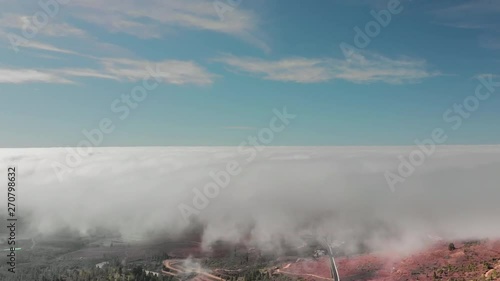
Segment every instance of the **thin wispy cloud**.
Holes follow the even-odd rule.
[[[256,127],[246,126],[227,126],[223,127],[223,129],[234,130],[254,130],[258,129]]]
[[[64,8],[65,19],[75,19],[79,22],[86,22],[85,28],[66,22],[61,22],[62,18],[57,15],[47,24],[37,30],[36,36],[45,37],[65,37],[78,40],[92,38],[91,34],[95,27],[99,27],[111,33],[121,33],[131,35],[140,39],[163,39],[182,30],[202,30],[229,35],[244,41],[268,53],[272,50],[265,41],[261,40],[258,15],[240,7],[224,14],[224,20],[221,19],[212,1],[200,0],[185,1],[179,0],[162,1],[156,0],[135,1],[131,0],[110,0],[103,6],[101,1],[91,0],[73,0],[60,6]],[[33,26],[33,13],[23,13],[23,7],[14,4],[5,12],[0,14],[0,34],[12,32],[22,37],[23,32],[27,26]],[[46,41],[39,38],[35,40]]]
[[[116,15],[114,14],[103,16],[100,14],[94,14],[91,13],[87,14],[77,14],[78,17],[83,19],[88,22],[93,24],[105,27],[109,32],[116,33],[123,33],[131,35],[142,39],[161,38],[163,34],[167,32],[167,28],[162,28],[158,25],[150,23],[143,23],[139,21],[127,18],[120,15]]]
[[[286,82],[308,83],[323,82],[333,79],[329,69],[326,65],[326,61],[321,59],[293,58],[285,59],[277,61],[268,61],[258,58],[242,57],[230,56],[226,56],[215,60],[225,64],[235,70],[259,76],[267,80],[281,81]]]
[[[487,49],[491,49],[496,50],[500,49],[500,28],[499,26],[498,31],[489,33],[487,33],[480,35],[478,39],[479,41],[479,45],[484,48]]]
[[[188,84],[207,85],[212,83],[215,76],[196,63],[191,61],[171,60],[167,60],[159,62],[153,62],[142,60],[120,59],[102,59],[102,63],[104,67],[104,72],[121,80],[136,81],[148,76],[151,72],[155,72],[155,77],[165,83],[182,85],[183,84]]]
[[[121,32],[141,38],[159,38],[179,27],[197,30],[206,30],[231,35],[242,39],[268,52],[269,46],[256,36],[259,20],[256,14],[241,8],[232,10],[224,15],[224,21],[220,19],[212,1],[198,0],[185,1],[181,0],[160,1],[160,0],[137,1],[127,0],[109,0],[105,6],[101,1],[93,0],[76,0],[69,2],[69,6],[75,8],[71,10],[73,16],[83,21],[103,27],[111,32]]]
[[[455,22],[459,26],[464,25],[464,23],[469,23],[473,25],[480,23],[486,27],[491,26],[491,22],[485,16],[493,16],[500,12],[500,4],[498,1],[484,0],[469,0],[467,1],[461,1],[454,5],[436,9],[431,12],[434,15],[450,23]]]
[[[45,83],[68,84],[73,82],[61,76],[54,73],[49,73],[45,71],[38,70],[32,69],[18,69],[0,68],[0,84],[12,84],[35,83]]]
[[[74,78],[95,78],[129,82],[136,82],[149,77],[154,77],[159,82],[166,84],[185,85],[185,84],[204,85],[212,84],[216,76],[210,73],[196,63],[189,61],[171,60],[167,60],[159,62],[154,62],[142,60],[106,58],[100,60],[101,68],[72,68],[40,69],[14,69],[6,68],[2,69],[0,83],[13,83],[17,84],[38,82],[59,84],[75,82]]]
[[[64,69],[53,70],[51,71],[55,74],[60,75],[68,77],[82,77],[97,78],[104,79],[119,80],[119,78],[115,76],[107,74],[101,71],[94,69],[89,69],[71,68],[68,68]]]
[[[53,37],[71,37],[84,38],[88,36],[87,32],[84,30],[76,27],[67,23],[51,22],[41,28],[37,28],[37,34]],[[11,14],[5,14],[0,16],[0,28],[4,29],[8,29],[14,31],[18,33],[28,26],[32,25],[32,18],[31,16],[9,13]]]
[[[13,50],[21,50],[25,49],[33,51],[26,54],[38,57],[43,57],[49,59],[56,59],[60,60],[64,57],[60,55],[68,55],[82,57],[95,60],[99,57],[117,56],[118,57],[132,57],[134,56],[132,52],[122,46],[110,43],[100,42],[88,36],[84,36],[80,38],[63,36],[71,39],[71,43],[78,42],[78,44],[74,45],[71,49],[58,46],[62,44],[67,45],[69,41],[60,43],[58,40],[58,45],[52,43],[48,43],[48,38],[40,38],[28,39],[22,36],[22,32],[13,32],[6,30],[2,30],[0,26],[0,42],[4,44],[6,48]],[[53,29],[54,33],[57,29]]]
[[[500,49],[500,42],[498,39],[500,32],[500,25],[495,21],[500,15],[500,2],[488,0],[478,0],[474,1],[465,1],[453,6],[434,10],[430,13],[435,17],[434,23],[454,28],[476,30],[482,32],[478,39],[481,47],[488,49]]]
[[[476,0],[474,1],[462,1],[455,5],[433,10],[431,13],[443,22],[449,25],[454,25],[459,28],[487,28],[499,25],[492,25],[491,22],[490,17],[496,17],[500,12],[500,4],[498,1],[484,0]]]
[[[473,76],[474,79],[483,78],[481,79],[495,78],[499,78],[500,76],[500,75],[498,75],[490,73],[479,73],[481,74],[477,74]]]
[[[37,41],[29,40],[31,41],[26,41],[21,43],[20,46],[21,47],[43,51],[53,52],[63,54],[72,55],[76,55],[81,56],[81,54],[75,51],[70,50],[57,47],[53,45]]]
[[[223,63],[233,70],[256,76],[268,80],[285,82],[306,83],[316,83],[325,82],[333,80],[343,80],[358,83],[365,83],[382,82],[391,84],[414,83],[418,82],[424,79],[440,75],[440,72],[432,70],[425,60],[410,58],[405,58],[393,59],[380,55],[372,53],[367,53],[363,54],[355,54],[348,59],[324,58],[313,58],[295,57],[272,61],[258,58],[242,57],[227,55],[214,60]]]

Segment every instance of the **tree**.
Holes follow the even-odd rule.
[[[450,243],[448,247],[449,251],[454,251],[456,248],[454,244],[452,243]]]

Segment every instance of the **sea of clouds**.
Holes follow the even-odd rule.
[[[243,241],[262,247],[279,248],[285,245],[301,245],[303,237],[312,234],[327,234],[355,250],[361,243],[375,250],[385,249],[412,250],[426,244],[430,237],[448,239],[500,238],[500,146],[442,146],[392,192],[384,175],[388,170],[397,172],[400,155],[407,155],[413,147],[264,147],[252,156],[233,147],[163,147],[133,148],[96,148],[76,166],[59,178],[54,168],[54,163],[65,163],[68,151],[62,148],[0,149],[0,160],[4,174],[0,183],[6,188],[8,166],[17,166],[17,197],[18,213],[24,221],[23,236],[52,235],[64,230],[86,235],[98,229],[107,229],[126,237],[148,237],[158,234],[179,239],[189,229],[199,229],[204,246],[208,246],[217,241],[239,242]],[[208,203],[187,219],[183,214],[181,206],[193,206],[193,201],[208,183],[213,182],[211,174],[224,170],[229,162],[238,163],[240,170],[213,198],[205,198]],[[6,190],[0,193],[0,207],[6,211]]]

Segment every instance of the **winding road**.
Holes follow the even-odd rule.
[[[182,265],[183,261],[181,260],[164,260],[163,264],[166,268],[170,270],[171,271],[166,271],[162,270],[162,273],[173,276],[176,276],[192,272],[202,276],[206,280],[211,280],[224,281],[226,280],[219,277],[204,271],[199,268],[187,268]]]

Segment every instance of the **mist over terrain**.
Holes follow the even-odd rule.
[[[139,148],[96,148],[77,165],[70,169],[66,159],[68,151],[62,148],[44,149],[0,149],[0,156],[3,172],[10,165],[16,165],[18,172],[17,206],[25,225],[19,235],[26,237],[59,234],[63,231],[80,235],[89,235],[103,229],[121,235],[125,240],[150,239],[187,239],[186,233],[197,234],[206,248],[218,241],[245,243],[265,250],[278,251],[286,247],[300,247],[306,237],[322,237],[327,234],[335,241],[345,243],[346,248],[355,251],[362,246],[374,250],[412,251],[438,238],[451,239],[499,238],[500,188],[500,146],[442,146],[403,183],[398,183],[393,193],[389,187],[385,177],[386,170],[398,174],[399,155],[406,156],[416,147],[266,147],[259,151],[248,148],[242,150],[235,147],[161,147]],[[206,185],[215,182],[210,174],[226,170],[229,162],[238,164],[239,172],[230,178],[230,183],[213,198],[205,198],[209,205],[199,210],[192,201]],[[183,208],[192,208],[198,212],[186,219],[182,212]],[[6,209],[6,192],[0,192],[1,209]],[[53,167],[59,167],[61,182]],[[6,186],[6,171],[1,184]]]

